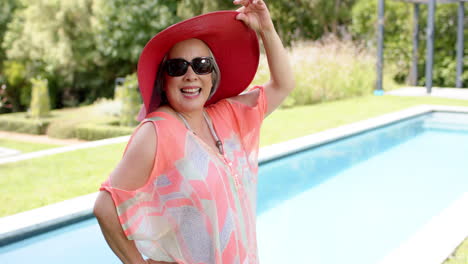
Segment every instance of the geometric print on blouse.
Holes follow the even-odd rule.
[[[224,155],[216,153],[195,135],[189,131],[173,116],[160,112],[141,123],[152,122],[157,132],[158,140],[155,163],[152,174],[146,185],[134,191],[128,191],[112,188],[109,179],[101,185],[101,189],[110,192],[116,206],[119,220],[128,239],[134,240],[136,247],[143,255],[157,261],[174,262],[188,264],[258,264],[256,237],[256,190],[258,166],[257,161],[258,151],[259,129],[265,107],[258,109],[244,109],[238,105],[233,108],[225,101],[208,112],[217,133],[223,143]],[[238,129],[219,121],[229,117],[225,111],[242,117],[244,123],[250,125],[253,129]],[[265,105],[263,88],[257,105]]]

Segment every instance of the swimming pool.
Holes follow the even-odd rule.
[[[410,236],[430,219],[459,198],[468,190],[468,118],[467,114],[441,113],[432,113],[352,137],[340,140],[330,145],[324,145],[262,166],[259,183],[259,199],[265,202],[259,207],[258,232],[260,252],[273,252],[260,255],[263,263],[303,263],[306,258],[308,263],[376,263]],[[281,194],[273,197],[267,193]]]
[[[416,233],[420,228],[462,196],[468,189],[468,115],[463,113],[441,112],[420,111],[416,116],[388,124],[388,119],[381,122],[378,127],[367,131],[345,128],[347,134],[327,138],[303,144],[300,153],[290,147],[297,143],[281,144],[292,153],[285,156],[269,154],[270,158],[263,158],[260,167],[258,195],[258,233],[260,261],[267,264],[284,263],[377,263]],[[27,263],[33,255],[35,263],[119,263],[105,243],[94,218],[12,244],[0,248],[0,263]]]

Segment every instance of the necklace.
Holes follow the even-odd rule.
[[[236,188],[238,191],[241,185],[240,182],[238,178],[238,175],[234,170],[232,166],[232,162],[229,162],[224,155],[223,145],[221,141],[217,135],[214,129],[212,124],[208,118],[205,112],[203,110],[203,115],[212,135],[216,142],[216,145],[221,155],[223,155],[224,162],[228,165],[231,172],[233,176],[234,182],[234,184]],[[186,128],[194,134],[196,135],[196,134],[191,128],[186,119],[180,113],[176,112],[176,113],[182,120]]]
[[[208,118],[205,112],[203,110],[203,115],[206,122],[214,139],[215,139],[216,145],[221,155],[224,155],[223,146],[222,142],[221,141],[217,135],[214,129],[212,124]],[[187,121],[183,116],[183,115],[178,112],[175,113],[182,119],[186,128],[196,135],[196,134],[191,128]]]

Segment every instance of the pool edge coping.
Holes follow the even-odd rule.
[[[459,112],[468,113],[468,107],[433,105],[421,105],[394,112],[355,122],[334,128],[304,136],[268,146],[260,148],[259,163],[267,162],[283,156],[298,152],[313,147],[331,142],[343,138],[369,130],[384,126],[423,114],[439,111]]]
[[[22,240],[30,236],[42,233],[46,231],[70,224],[93,216],[93,212],[94,202],[97,198],[98,192],[86,195],[56,203],[34,209],[16,214],[0,218],[0,247]]]
[[[468,212],[466,209],[468,205],[468,192],[465,192],[460,198],[455,201],[448,207],[443,210],[437,215],[430,219],[427,223],[417,230],[411,237],[404,241],[395,249],[385,256],[378,264],[415,264],[419,263],[424,264],[440,264],[444,262],[468,236]]]
[[[458,208],[468,208],[468,192],[463,197],[455,202],[431,220],[406,241],[381,260],[378,264],[397,263],[410,263],[441,264],[468,235],[468,227],[463,227],[463,223],[468,222],[468,213],[462,214],[463,210]],[[359,121],[298,138],[261,148],[259,155],[259,164],[316,146],[325,144],[335,140],[387,125],[409,118],[431,112],[439,111],[468,113],[468,107],[458,106],[430,105],[417,106]],[[9,216],[0,218],[0,247],[19,240],[23,237],[55,227],[78,221],[75,219],[83,219],[92,217],[93,206],[98,193],[98,192]],[[452,227],[451,234],[443,236],[445,240],[441,240],[439,236],[434,240],[428,253],[428,243],[421,243],[442,234],[441,229],[448,226]],[[421,263],[421,256],[430,256]],[[461,218],[465,221],[455,221]]]

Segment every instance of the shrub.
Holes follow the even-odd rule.
[[[136,115],[137,117],[142,102],[141,101],[138,91],[138,83],[136,74],[126,75],[125,81],[119,89],[121,90],[117,93],[122,97],[120,99],[122,103],[122,111],[120,117],[120,126],[133,126],[137,124]]]
[[[295,89],[285,101],[281,107],[288,107],[296,105],[303,105],[363,95],[367,94],[371,94],[375,87],[375,57],[367,51],[360,48],[350,41],[339,41],[333,37],[329,37],[320,42],[311,43],[313,42],[299,43],[294,45],[289,53],[290,61],[292,65],[296,83]],[[262,55],[258,72],[253,82],[256,84],[266,83],[269,78],[269,74],[266,57]],[[385,89],[392,89],[394,84],[389,77],[385,77]]]
[[[120,98],[121,97],[117,97],[113,100],[104,98],[101,98],[95,101],[92,105],[96,113],[96,114],[101,115],[113,117],[119,117],[122,111],[122,103],[119,99],[116,98]],[[116,89],[116,92],[120,93],[120,89]]]
[[[22,116],[17,114],[17,115],[6,114],[0,116],[0,130],[12,131],[20,133],[35,134],[45,134],[47,128],[50,122],[50,119],[30,119],[25,117],[23,112]]]
[[[3,73],[6,85],[5,93],[3,96],[7,98],[12,105],[13,112],[19,111],[25,108],[24,106],[29,105],[31,93],[31,89],[29,84],[27,81],[27,75],[26,68],[24,64],[17,61],[11,61],[3,61]]]
[[[56,120],[50,124],[47,130],[47,135],[51,137],[58,138],[77,138],[90,141],[126,135],[130,135],[135,127],[127,127],[119,126],[119,122],[114,118],[109,118],[110,122],[103,123],[102,121],[93,121],[80,119],[76,119]]]
[[[130,127],[124,127],[114,126],[107,124],[102,125],[90,124],[83,124],[76,127],[76,137],[80,139],[87,140],[96,140],[121,136],[129,135],[133,132],[134,128]]]
[[[50,100],[48,90],[48,83],[47,79],[42,79],[41,77],[31,78],[32,88],[32,94],[30,110],[30,116],[37,119],[48,116],[50,113]]]
[[[80,120],[57,120],[49,124],[47,130],[47,134],[49,137],[65,139],[68,138],[75,138],[76,136],[76,128],[79,124]]]
[[[6,92],[6,85],[2,83],[1,79],[0,81],[0,114],[5,113],[11,112],[12,105],[8,96]]]
[[[119,126],[119,122],[118,118],[104,114],[93,106],[85,106],[78,108],[64,109],[52,111],[52,115],[46,118],[36,119],[28,118],[26,112],[18,113],[10,113],[0,115],[0,130],[12,131],[16,132],[32,134],[46,134],[51,137],[58,138],[77,138],[87,140],[95,140],[132,134],[135,126]],[[110,101],[106,99],[105,104]]]

